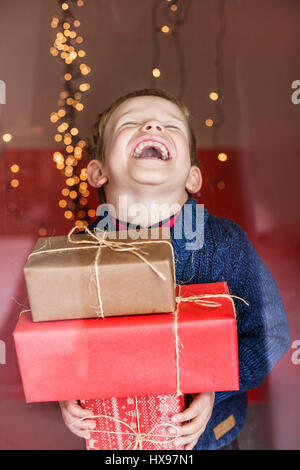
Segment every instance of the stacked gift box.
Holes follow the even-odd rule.
[[[14,332],[14,337],[26,402],[80,400],[82,406],[93,410],[96,421],[96,427],[87,443],[87,449],[180,449],[167,434],[171,416],[184,408],[186,394],[213,391],[239,390],[236,322],[233,302],[225,282],[207,284],[176,286],[174,257],[170,234],[165,231],[142,231],[138,240],[134,240],[130,232],[118,236],[118,232],[71,234],[65,236],[40,238],[29,257],[24,270],[31,312],[21,314]]]

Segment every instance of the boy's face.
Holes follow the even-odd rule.
[[[102,173],[106,178],[105,190],[118,192],[120,195],[140,189],[146,185],[159,187],[162,192],[181,188],[184,192],[191,167],[189,144],[189,132],[186,118],[179,107],[166,99],[154,96],[143,96],[129,99],[120,105],[112,114],[105,128],[104,143],[104,160],[101,164]]]

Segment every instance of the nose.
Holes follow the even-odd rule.
[[[155,130],[159,132],[161,132],[163,131],[163,127],[158,121],[154,120],[149,120],[151,121],[148,121],[143,125],[142,130],[145,131]]]

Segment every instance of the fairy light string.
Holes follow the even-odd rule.
[[[170,36],[174,45],[178,61],[179,80],[178,93],[178,98],[182,99],[184,95],[186,87],[186,65],[184,52],[180,40],[180,30],[185,23],[187,22],[192,0],[156,0],[153,5],[152,10],[152,25],[153,51],[152,68],[151,87],[155,88],[157,84],[157,80],[161,77],[162,73],[160,63],[160,41],[163,35],[164,37]]]
[[[81,137],[77,122],[78,113],[84,109],[83,100],[84,93],[90,89],[90,83],[87,82],[85,77],[91,72],[91,68],[85,62],[86,53],[82,46],[83,38],[80,34],[80,21],[76,18],[75,9],[84,5],[84,0],[58,0],[59,14],[51,19],[51,27],[55,30],[56,34],[53,44],[50,48],[50,54],[64,62],[63,75],[63,88],[59,95],[58,103],[58,109],[50,114],[50,120],[56,127],[54,138],[55,142],[64,144],[64,150],[53,152],[53,160],[56,164],[57,169],[63,173],[66,178],[65,185],[61,192],[62,197],[57,204],[64,210],[64,217],[73,221],[76,217],[75,224],[81,227],[88,226],[89,222],[85,218],[93,218],[96,212],[91,210],[87,213],[85,209],[90,192],[88,188],[86,168],[79,164],[83,154],[83,149],[87,143]]]
[[[179,83],[178,98],[182,99],[185,92],[187,81],[186,64],[184,50],[181,44],[180,37],[180,28],[187,22],[192,4],[192,0],[156,0],[153,5],[152,10],[152,27],[153,49],[152,70],[151,85],[154,89],[165,72],[161,68],[161,40],[162,36],[168,37],[172,38],[178,59]],[[218,0],[216,15],[217,19],[217,32],[216,36],[214,65],[216,72],[216,89],[209,92],[209,98],[213,104],[214,110],[213,114],[215,118],[207,117],[204,123],[206,127],[211,129],[212,141],[212,147],[217,153],[217,158],[221,165],[219,173],[198,195],[202,197],[216,188],[222,190],[225,188],[224,177],[227,167],[228,156],[220,147],[220,133],[225,121],[222,105],[224,90],[223,51],[223,43],[226,30],[226,19],[225,14],[226,4],[226,0]]]
[[[212,147],[216,152],[218,161],[221,163],[220,169],[218,175],[211,181],[205,187],[200,193],[201,199],[216,188],[219,190],[223,190],[226,186],[224,180],[228,165],[224,163],[228,162],[229,156],[220,148],[220,132],[225,123],[225,118],[222,105],[224,94],[224,81],[223,58],[223,48],[224,38],[226,31],[226,0],[219,0],[217,6],[217,13],[218,23],[215,47],[215,57],[213,65],[214,65],[216,72],[216,90],[210,91],[209,98],[213,103],[215,119],[207,118],[205,121],[205,125],[211,129],[212,141]]]

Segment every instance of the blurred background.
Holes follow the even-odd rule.
[[[12,336],[20,311],[29,308],[23,272],[24,264],[38,237],[64,235],[75,225],[87,225],[95,219],[98,203],[96,191],[88,185],[86,175],[85,142],[97,115],[119,96],[134,90],[150,86],[164,89],[184,101],[191,113],[205,185],[197,197],[212,213],[232,219],[242,226],[271,271],[279,287],[290,324],[291,347],[262,386],[249,392],[249,408],[247,421],[240,438],[240,447],[246,449],[300,449],[300,322],[298,300],[300,245],[299,150],[300,107],[297,90],[300,86],[300,0],[93,0],[2,0],[0,4],[0,250],[1,261],[0,360],[0,449],[84,449],[84,441],[72,435],[63,425],[57,403],[25,404]]]

